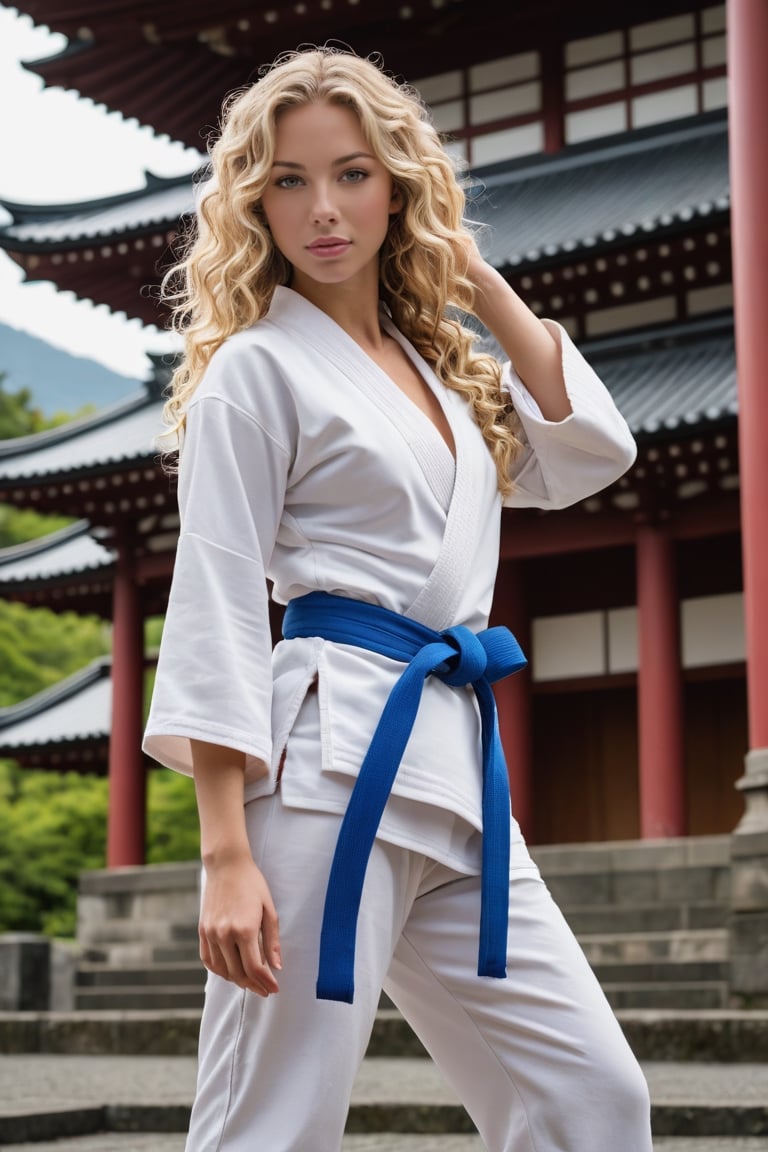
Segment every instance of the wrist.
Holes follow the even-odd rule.
[[[253,857],[248,840],[236,843],[229,841],[201,846],[201,860],[206,871],[216,871],[253,863]]]

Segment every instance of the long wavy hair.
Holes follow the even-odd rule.
[[[268,311],[275,287],[290,284],[291,268],[273,242],[259,206],[274,159],[276,127],[281,111],[314,102],[343,105],[355,111],[371,150],[389,172],[402,198],[402,208],[392,219],[380,256],[380,297],[398,328],[446,385],[466,397],[493,458],[502,495],[510,492],[509,468],[520,447],[518,421],[500,384],[501,368],[495,356],[477,349],[479,333],[469,326],[474,289],[464,275],[468,224],[465,219],[466,197],[457,168],[444,147],[425,104],[415,89],[390,77],[376,59],[359,57],[346,49],[325,46],[299,49],[280,55],[252,85],[231,94],[223,104],[218,135],[209,145],[209,173],[198,185],[198,211],[179,240],[178,259],[162,279],[161,294],[170,307],[170,328],[183,336],[183,350],[167,391],[163,414],[169,437],[181,444],[185,409],[213,354],[230,335],[253,324]]]

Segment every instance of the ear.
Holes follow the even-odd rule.
[[[398,186],[393,184],[392,194],[391,194],[389,210],[390,215],[394,215],[401,211],[403,207],[404,201],[402,193]]]

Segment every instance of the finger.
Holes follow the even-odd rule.
[[[282,967],[282,960],[279,930],[279,923],[277,914],[273,905],[264,903],[261,928],[261,941],[263,958],[270,967],[279,971]]]
[[[216,974],[242,988],[252,991],[261,996],[266,996],[279,990],[278,984],[269,968],[263,961],[258,943],[258,934],[250,933],[237,934],[233,932],[224,934],[209,933],[205,934],[207,967]]]
[[[247,940],[241,940],[239,944],[239,953],[245,976],[249,987],[257,987],[266,995],[279,991],[279,986],[270,966],[262,952],[259,936],[257,935]]]

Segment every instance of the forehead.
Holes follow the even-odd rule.
[[[370,150],[356,112],[348,106],[321,102],[283,109],[276,119],[276,159],[287,159],[284,149],[296,149],[314,154],[329,150],[338,155],[359,150]]]

